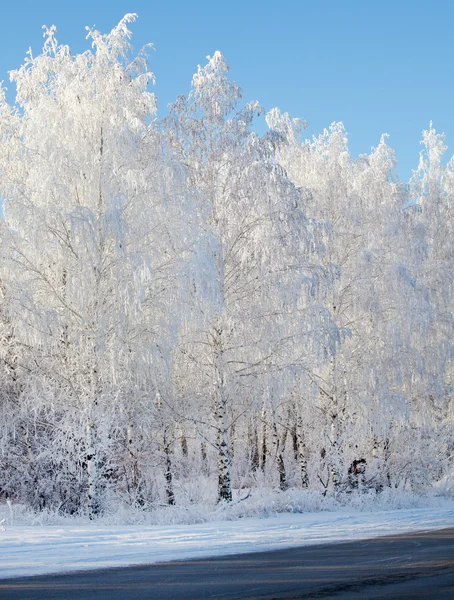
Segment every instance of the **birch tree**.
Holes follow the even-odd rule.
[[[194,300],[201,316],[198,340],[192,337],[193,357],[206,366],[212,401],[213,421],[218,438],[216,443],[219,459],[219,499],[231,501],[229,430],[229,410],[234,406],[234,399],[244,395],[239,384],[246,378],[270,368],[279,346],[279,340],[270,338],[272,314],[272,293],[279,295],[277,273],[285,273],[291,243],[300,235],[299,244],[305,244],[308,237],[307,222],[297,203],[298,192],[276,163],[274,156],[278,141],[275,134],[260,138],[249,130],[254,116],[263,111],[256,102],[240,106],[241,89],[227,78],[228,68],[221,54],[217,51],[205,67],[200,67],[193,79],[193,89],[188,100],[179,97],[167,121],[177,155],[188,168],[188,187],[198,194],[203,218],[197,255],[203,262],[197,266],[199,281],[194,282]],[[292,229],[290,223],[298,223]]]
[[[108,472],[110,429],[125,411],[120,402],[128,401],[126,415],[134,411],[127,382],[134,378],[134,370],[157,345],[163,296],[175,296],[168,265],[173,265],[178,237],[169,235],[168,221],[175,217],[169,195],[170,182],[176,183],[171,164],[165,162],[162,137],[154,126],[155,98],[146,88],[152,77],[143,51],[131,62],[128,57],[130,32],[127,25],[136,17],[128,14],[107,36],[91,29],[87,31],[94,50],[73,56],[67,46],[57,45],[54,26],[45,30],[44,52],[36,57],[29,53],[23,66],[11,75],[17,86],[17,108],[10,118],[15,130],[7,144],[7,165],[2,171],[2,190],[5,197],[5,251],[12,268],[3,276],[17,321],[20,339],[37,376],[50,384],[62,429],[77,427],[79,461],[85,473],[88,509],[91,515],[97,512],[103,471]],[[136,384],[143,393],[145,383],[136,379]],[[177,188],[171,200],[179,201]]]

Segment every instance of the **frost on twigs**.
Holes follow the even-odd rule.
[[[407,185],[395,175],[396,157],[385,134],[369,154],[351,157],[345,125],[336,122],[309,139],[301,139],[307,124],[276,108],[266,113],[267,133],[256,133],[256,119],[265,113],[258,101],[245,102],[222,54],[217,51],[195,73],[189,93],[178,97],[165,118],[158,118],[155,96],[147,88],[153,77],[147,58],[148,46],[134,56],[129,28],[137,16],[130,14],[107,34],[88,28],[89,49],[78,55],[56,41],[56,27],[44,27],[44,48],[38,56],[29,51],[22,66],[10,74],[18,89],[14,106],[0,92],[0,196],[5,202],[0,232],[0,402],[0,497],[14,500],[14,518],[32,510],[35,519],[122,519],[138,522],[195,522],[220,514],[228,518],[345,506],[383,506],[390,499],[397,504],[429,494],[450,495],[453,454],[453,229],[454,161],[444,164],[445,140],[431,125],[424,133],[419,164]]]

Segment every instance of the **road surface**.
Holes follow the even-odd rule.
[[[426,598],[441,600],[454,600],[454,528],[429,532],[406,534],[352,542],[295,548],[282,550],[123,568],[6,580],[0,580],[0,598],[11,600],[19,599],[60,600],[203,600],[207,599],[216,600],[296,600],[333,598],[346,600]]]

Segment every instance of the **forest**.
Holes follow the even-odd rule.
[[[35,57],[30,50],[22,66],[10,74],[17,93],[14,104],[8,103],[4,88],[0,93],[0,194],[4,205],[0,226],[0,381],[0,497],[37,511],[50,509],[66,515],[86,514],[92,519],[126,505],[138,511],[206,502],[214,507],[246,498],[256,489],[274,492],[293,490],[346,499],[362,492],[379,495],[388,488],[424,494],[454,470],[454,210],[454,160],[446,161],[444,136],[431,125],[422,135],[420,159],[408,183],[396,177],[396,157],[384,134],[369,154],[351,157],[343,123],[333,123],[319,135],[304,140],[305,122],[275,108],[266,113],[258,102],[245,102],[220,51],[196,71],[188,95],[179,95],[164,118],[158,118],[146,48],[133,54],[129,25],[136,15],[128,15],[108,34],[87,30],[91,49],[77,55],[56,41],[56,27],[46,28],[43,52]],[[261,136],[253,130],[258,119],[266,118],[267,131]]]

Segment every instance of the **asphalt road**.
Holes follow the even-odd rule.
[[[0,598],[11,600],[46,599],[71,600],[91,599],[102,600],[197,600],[214,599],[218,600],[251,599],[261,600],[346,599],[404,599],[409,598],[454,600],[454,528],[435,531],[383,537],[376,539],[205,559],[57,575],[5,580],[0,580]]]

